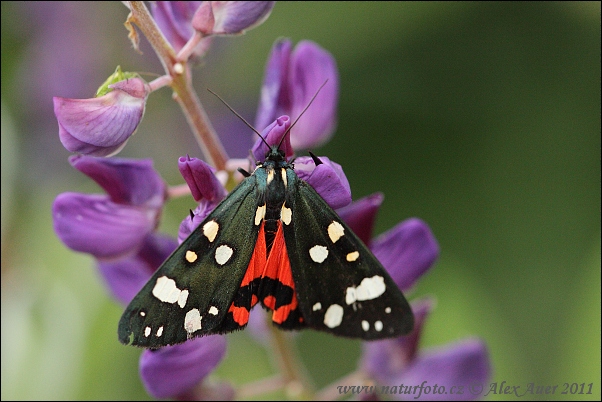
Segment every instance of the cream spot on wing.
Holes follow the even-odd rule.
[[[316,245],[310,249],[309,252],[311,258],[314,262],[321,263],[327,258],[328,254],[328,249],[324,246],[318,245]]]
[[[391,309],[390,307],[386,307],[385,309],[385,313],[389,314],[390,312],[391,314]]]
[[[146,327],[145,328],[144,336],[147,337],[150,335],[151,331],[151,327],[148,326]]]
[[[195,251],[189,250],[187,252],[186,250],[185,259],[190,263],[192,263],[196,261],[198,257],[198,256]]]
[[[381,321],[377,321],[374,323],[374,327],[377,332],[380,332],[383,328],[383,323]]]
[[[139,312],[140,316],[144,317],[146,314],[146,312],[142,311]]]
[[[336,304],[332,304],[327,310],[324,317],[324,323],[327,327],[331,328],[335,328],[341,324],[343,318],[344,310],[342,306]]]
[[[198,309],[194,308],[187,312],[184,322],[184,329],[190,334],[200,329],[201,329],[201,322],[202,318]]]
[[[282,178],[285,188],[287,187],[287,176],[286,169],[282,168],[281,171]]]
[[[217,235],[219,229],[219,225],[215,220],[211,220],[203,225],[203,234],[207,237],[210,242],[214,241]]]
[[[346,259],[348,262],[352,262],[356,261],[359,257],[359,252],[357,251],[353,251],[355,252],[351,252],[346,255]]]
[[[215,254],[215,259],[218,264],[223,265],[228,262],[231,257],[233,254],[233,249],[227,245],[221,245],[216,249]]]
[[[336,243],[340,238],[344,236],[344,229],[343,227],[339,222],[333,221],[328,227],[327,231],[330,238],[333,243]]]
[[[313,305],[312,310],[315,311],[320,310],[322,307],[320,302],[318,302]]]
[[[284,224],[288,225],[291,223],[292,215],[292,210],[283,204],[281,212],[281,219]]]
[[[216,315],[218,314],[218,310],[217,307],[213,306],[211,306],[208,313],[212,315]]]
[[[268,171],[267,180],[266,180],[268,185],[273,181],[274,177],[274,171],[273,169],[269,169]]]
[[[364,331],[368,331],[370,327],[370,325],[368,321],[364,320],[362,320],[361,323],[362,328]]]
[[[159,337],[162,335],[164,327],[162,326],[160,327],[159,327],[156,333],[156,336]]]
[[[266,210],[266,204],[262,205],[264,206],[258,206],[256,212],[254,221],[256,226],[259,225],[264,218]]]
[[[376,275],[370,278],[364,278],[357,287],[348,287],[346,291],[346,303],[350,304],[356,301],[362,301],[375,299],[384,293],[386,289],[383,277]]]

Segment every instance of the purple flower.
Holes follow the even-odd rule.
[[[274,1],[205,1],[197,10],[192,21],[192,26],[205,35],[231,35],[242,34],[247,30],[261,24],[268,18],[275,3]]]
[[[363,372],[376,381],[376,392],[384,392],[383,386],[388,386],[388,397],[403,400],[458,400],[477,399],[481,394],[472,394],[469,387],[474,384],[484,384],[489,380],[491,371],[487,347],[481,340],[472,338],[438,348],[423,350],[418,349],[421,332],[432,305],[432,301],[423,299],[412,304],[415,317],[415,328],[408,336],[392,339],[364,343],[362,357],[360,365]],[[422,385],[430,387],[428,392],[419,393],[414,387]],[[391,386],[399,387],[396,392],[392,392]],[[461,394],[457,392],[460,386],[463,391]],[[433,391],[436,384],[438,391]]]
[[[324,156],[316,157],[317,162],[311,157],[303,156],[295,159],[294,166],[295,171],[300,178],[312,186],[331,208],[335,209],[343,207],[350,204],[352,200],[350,186],[341,166]]]
[[[89,253],[97,258],[99,270],[113,295],[123,303],[128,304],[177,245],[176,240],[154,233],[164,201],[166,189],[163,181],[153,168],[150,160],[139,161],[114,158],[98,158],[80,155],[68,158],[72,165],[93,179],[106,191],[108,195],[97,195],[70,193],[59,194],[53,205],[53,214],[55,230],[60,239],[69,247],[75,250]],[[180,345],[165,348],[158,351],[145,351],[141,357],[140,372],[145,386],[150,394],[158,398],[175,397],[193,397],[197,399],[205,395],[233,396],[233,390],[227,385],[220,385],[218,389],[198,385],[217,365],[225,355],[226,341],[223,336],[211,336],[193,340]],[[202,201],[220,202],[225,190],[214,176],[211,168],[199,160],[187,157],[179,159],[182,173]]]
[[[284,115],[277,118],[268,125],[263,130],[261,134],[261,138],[257,138],[251,152],[254,158],[258,161],[264,161],[270,149],[267,144],[271,145],[279,145],[278,149],[283,151],[286,159],[290,159],[294,154],[294,152],[290,142],[290,136],[285,134],[289,129],[291,124],[290,117],[286,115]]]
[[[52,208],[55,230],[60,239],[70,248],[76,251],[89,253],[99,259],[114,259],[135,254],[140,248],[148,235],[153,232],[162,208],[165,197],[165,183],[153,168],[150,160],[107,159],[79,155],[70,157],[69,161],[73,166],[93,179],[106,191],[107,195],[71,193],[64,193],[57,196]]]
[[[141,246],[137,252],[133,255],[111,260],[98,260],[97,264],[100,272],[107,286],[115,298],[125,305],[127,305],[147,282],[151,276],[163,262],[177,247],[177,242],[174,238],[154,233],[147,236],[143,241]]]
[[[54,97],[54,111],[59,124],[59,138],[68,151],[95,156],[108,156],[118,153],[126,144],[130,136],[134,134],[144,114],[146,99],[151,88],[141,78],[129,78],[109,85],[111,91],[101,96],[88,99],[73,99]]]
[[[213,335],[205,337],[192,339],[182,344],[164,347],[158,350],[145,350],[142,354],[140,360],[140,375],[147,391],[156,398],[172,398],[196,400],[209,400],[210,392],[198,392],[197,387],[203,380],[219,363],[224,357],[226,350],[226,337],[219,335]],[[219,400],[226,400],[233,399],[234,393],[232,387],[222,387]]]
[[[151,3],[151,11],[156,22],[166,39],[173,47],[176,52],[179,52],[182,48],[195,33],[191,23],[193,16],[202,3],[201,1],[157,1]],[[210,38],[205,38],[198,43],[194,51],[195,56],[202,56],[208,49],[211,42]]]
[[[193,216],[185,218],[181,223],[178,235],[178,239],[180,243],[210,214],[226,195],[226,190],[215,175],[215,169],[199,159],[187,157],[180,157],[178,164],[179,170],[186,181],[190,189],[194,199],[199,203],[193,212]]]
[[[196,57],[203,56],[209,48],[211,43],[210,35],[230,35],[241,34],[265,21],[271,12],[275,2],[263,1],[207,1],[203,2],[197,1],[159,1],[151,3],[151,9],[156,22],[170,44],[174,47],[175,51],[179,52],[190,39],[195,35],[195,31],[202,33],[203,37],[196,46],[193,52]]]
[[[218,178],[215,175],[215,169],[200,159],[191,158],[187,155],[186,157],[180,157],[178,161],[178,167],[182,175],[188,184],[195,201],[200,202],[203,198],[211,201],[220,200],[225,197],[226,193]]]
[[[256,117],[255,126],[261,129],[281,115],[288,115],[296,119],[307,106],[322,84],[328,80],[309,108],[291,131],[291,144],[294,149],[306,149],[316,147],[327,141],[332,134],[336,125],[336,111],[338,99],[338,74],[335,60],[332,55],[311,41],[301,41],[291,53],[291,40],[279,40],[274,45],[266,67],[259,106]]]

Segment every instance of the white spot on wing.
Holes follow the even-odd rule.
[[[320,302],[318,302],[313,305],[312,310],[315,311],[320,310],[322,307]]]
[[[162,335],[164,327],[162,326],[160,327],[159,327],[156,333],[156,336],[159,337]]]
[[[309,252],[311,258],[314,262],[321,263],[327,258],[328,254],[328,249],[324,246],[318,245],[316,245],[310,249]]]
[[[166,276],[163,276],[158,278],[154,287],[152,291],[152,294],[161,301],[169,303],[175,303],[180,298],[181,290],[177,288],[175,281],[171,279]]]
[[[377,321],[374,323],[374,327],[377,332],[380,332],[383,328],[383,323],[381,321]]]
[[[346,290],[346,304],[350,305],[350,304],[354,303],[357,299],[356,294],[356,288],[354,287],[348,287]]]
[[[215,259],[218,264],[223,265],[228,262],[231,257],[233,254],[233,249],[227,245],[221,245],[216,249],[215,254]]]
[[[144,336],[147,337],[150,335],[151,331],[151,327],[148,326],[146,327],[145,328]]]
[[[139,312],[140,316],[144,317],[146,314],[146,312],[142,311]]]
[[[254,221],[256,226],[259,225],[264,218],[266,209],[266,205],[265,204],[262,206],[257,207],[256,213],[255,216],[255,221]]]
[[[386,307],[385,309],[385,313],[389,314],[390,312],[391,314],[391,309],[390,307]]]
[[[351,252],[346,255],[346,259],[348,262],[352,262],[356,261],[359,257],[359,252],[357,251],[353,251],[355,252]]]
[[[218,314],[218,310],[215,306],[211,306],[209,310],[209,314],[213,315],[217,315]]]
[[[362,320],[361,324],[362,328],[364,331],[368,331],[370,327],[370,325],[368,321],[364,320]]]
[[[198,309],[194,308],[187,312],[184,322],[184,329],[190,334],[200,329],[201,329],[201,322],[202,318]]]
[[[192,263],[196,261],[198,257],[198,256],[195,251],[189,250],[187,252],[186,250],[185,259],[190,263]]]
[[[324,317],[324,323],[327,327],[332,328],[339,326],[343,318],[344,310],[342,306],[336,304],[332,304],[327,310]]]
[[[189,295],[189,291],[187,290],[182,290],[178,298],[178,305],[182,308],[184,308],[186,304],[188,295]]]
[[[357,287],[348,287],[346,291],[346,303],[351,304],[356,301],[362,301],[375,299],[384,293],[386,289],[383,277],[376,275],[370,278],[364,278]]]
[[[291,223],[292,215],[292,210],[283,204],[281,212],[281,219],[284,224],[288,225]]]
[[[214,241],[217,235],[219,228],[219,224],[214,220],[212,220],[208,222],[203,226],[203,234],[207,237],[210,242]]]
[[[344,229],[342,225],[338,222],[337,221],[333,221],[328,227],[327,231],[330,238],[333,243],[336,243],[340,238],[344,236]]]

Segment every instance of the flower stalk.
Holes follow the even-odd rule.
[[[131,12],[126,23],[132,23],[138,26],[150,43],[161,62],[167,74],[173,78],[169,85],[174,92],[175,99],[181,107],[197,141],[208,163],[214,166],[219,170],[225,170],[228,157],[226,152],[209,120],[207,115],[192,85],[188,62],[178,60],[177,55],[156,24],[145,4],[141,1],[133,1],[129,3]]]

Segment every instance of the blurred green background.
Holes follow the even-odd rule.
[[[544,399],[600,399],[600,285],[600,3],[355,3],[297,2],[277,3],[268,21],[242,37],[217,39],[203,66],[196,69],[195,85],[219,133],[242,131],[232,114],[203,89],[209,87],[253,121],[267,54],[276,38],[312,39],[335,55],[340,71],[339,125],[333,140],[315,152],[339,162],[344,168],[356,199],[379,190],[386,198],[377,221],[376,234],[413,215],[428,222],[441,245],[441,257],[410,297],[433,294],[438,303],[425,328],[422,347],[438,346],[470,336],[482,337],[490,348],[494,380],[520,386],[593,383],[593,395],[552,395]],[[88,98],[119,63],[127,71],[163,72],[147,42],[142,43],[143,56],[133,51],[122,26],[128,12],[119,2],[2,2],[1,258],[2,399],[148,399],[137,374],[139,350],[118,344],[115,328],[123,308],[109,296],[90,257],[67,250],[53,233],[50,206],[57,194],[67,191],[100,192],[93,182],[67,164],[69,153],[59,143],[51,96]],[[154,158],[156,167],[170,184],[183,183],[175,165],[179,155],[201,155],[168,88],[151,95],[143,123],[120,156]],[[301,353],[318,387],[328,384],[355,368],[361,343],[306,331],[297,338]],[[228,355],[216,374],[240,384],[272,374],[270,355],[244,332],[230,336]],[[169,203],[160,230],[172,235],[194,201],[186,199]],[[510,396],[491,396],[486,399],[517,399]]]

